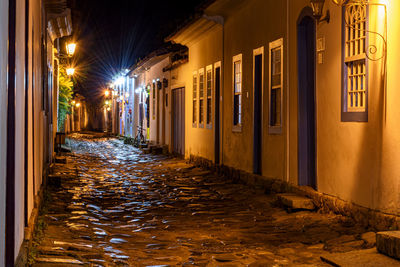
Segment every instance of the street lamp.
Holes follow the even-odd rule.
[[[78,102],[77,104],[76,102],[76,107],[79,108],[81,104]]]
[[[70,102],[72,103],[71,104],[74,106],[76,103],[76,101],[74,100]]]
[[[105,90],[105,96],[108,97],[110,93],[110,91],[109,90]]]
[[[68,76],[72,76],[74,73],[75,69],[71,67],[70,67],[66,69],[66,72]]]
[[[74,54],[76,47],[76,43],[67,43],[66,48],[67,48],[67,52],[68,56],[72,56]]]

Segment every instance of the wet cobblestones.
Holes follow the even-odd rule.
[[[331,252],[344,252],[373,246],[360,236],[367,230],[354,225],[343,217],[303,211],[295,213],[288,213],[275,205],[275,198],[241,184],[234,184],[227,179],[188,164],[181,160],[166,156],[142,154],[139,150],[116,139],[108,139],[93,135],[74,134],[71,139],[73,154],[68,155],[68,164],[56,164],[54,174],[62,177],[60,187],[52,187],[46,214],[44,218],[47,225],[37,250],[35,266],[234,266],[328,266],[319,259],[321,254]]]

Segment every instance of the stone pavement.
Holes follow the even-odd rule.
[[[42,218],[46,225],[43,234],[39,235],[36,246],[31,254],[35,266],[210,266],[331,266],[321,261],[320,256],[330,252],[347,252],[374,247],[373,234],[364,234],[367,230],[354,224],[344,217],[307,211],[289,213],[277,206],[274,195],[266,195],[247,186],[233,183],[228,179],[195,167],[182,160],[162,155],[148,155],[129,145],[124,145],[122,141],[88,134],[73,134],[70,139],[73,153],[68,155],[68,164],[55,164],[54,173],[61,178],[61,186],[53,186],[48,195],[48,200]]]

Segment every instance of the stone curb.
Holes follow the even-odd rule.
[[[374,210],[346,201],[342,200],[337,197],[318,192],[309,187],[299,186],[277,179],[270,178],[255,174],[250,173],[227,166],[223,165],[217,165],[210,160],[198,156],[190,155],[189,162],[199,167],[210,170],[231,179],[235,182],[240,182],[258,189],[262,189],[267,193],[293,193],[308,197],[312,199],[315,205],[319,210],[321,212],[327,213],[331,212],[351,218],[355,222],[362,225],[363,227],[372,228],[377,231],[396,230],[400,229],[400,217],[393,214],[389,214]]]

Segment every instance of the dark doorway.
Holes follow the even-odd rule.
[[[220,95],[221,75],[221,67],[216,67],[215,70],[215,87],[214,85],[215,91],[215,134],[214,132],[215,138],[215,145],[214,143],[215,151],[215,164],[219,164],[220,162]]]
[[[299,185],[307,185],[316,188],[316,145],[315,100],[315,20],[310,16],[305,16],[298,22],[298,109],[298,159]]]
[[[180,155],[184,155],[185,151],[185,104],[184,88],[179,88],[172,91],[172,106],[173,110],[172,114],[173,120],[172,119],[173,125],[172,129],[173,131],[172,135],[173,137],[173,153]]]
[[[254,106],[253,113],[254,111],[253,134],[253,172],[256,174],[261,174],[261,160],[262,138],[262,124],[261,126],[262,120],[262,54],[254,55]]]

